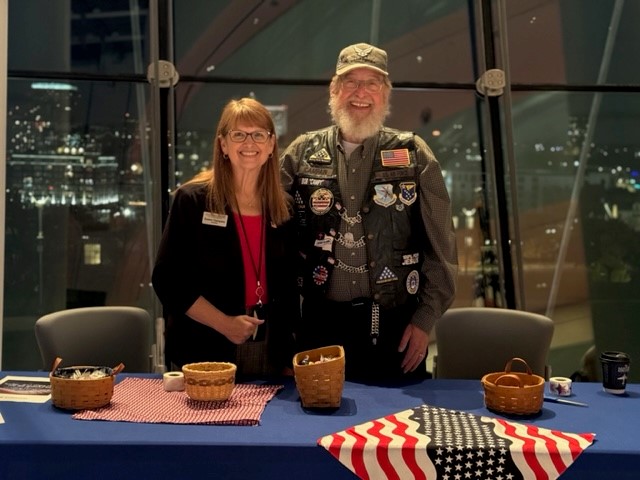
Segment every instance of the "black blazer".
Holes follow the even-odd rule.
[[[181,366],[186,363],[204,361],[234,361],[236,346],[220,333],[187,317],[185,313],[198,297],[202,296],[227,315],[245,314],[245,298],[244,271],[240,241],[232,212],[226,211],[226,226],[215,226],[203,223],[203,215],[206,210],[206,186],[201,184],[189,184],[176,191],[157,255],[152,277],[153,286],[163,306],[166,322],[165,353],[166,361]],[[282,226],[267,225],[265,237],[266,249],[267,286],[269,298],[269,316],[267,320],[269,332],[269,362],[277,369],[291,364],[294,348],[293,331],[300,314],[295,265],[297,255],[292,221]]]

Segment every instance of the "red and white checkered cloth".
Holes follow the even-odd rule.
[[[168,392],[164,390],[162,379],[155,379],[128,377],[115,385],[113,397],[109,405],[98,409],[78,411],[71,416],[75,419],[86,420],[101,420],[146,423],[205,424],[250,426],[259,424],[261,415],[266,405],[283,386],[277,385],[236,384],[230,398],[225,401],[214,401],[208,402],[191,400],[184,391]]]

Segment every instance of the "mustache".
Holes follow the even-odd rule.
[[[353,117],[347,106],[348,102],[339,103],[337,97],[331,97],[329,104],[332,118],[334,122],[347,137],[358,139],[361,141],[374,135],[381,129],[390,109],[375,105],[369,115],[365,119]]]

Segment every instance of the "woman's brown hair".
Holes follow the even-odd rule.
[[[263,200],[264,210],[267,219],[279,226],[290,218],[290,212],[280,180],[279,160],[277,140],[275,136],[275,126],[270,113],[263,104],[253,98],[243,98],[236,100],[231,100],[224,108],[219,121],[214,141],[212,168],[198,174],[186,183],[207,183],[207,201],[209,210],[213,213],[225,213],[225,209],[234,204],[235,192],[235,185],[230,160],[223,154],[220,139],[240,123],[259,127],[271,132],[275,141],[273,149],[267,161],[261,168],[258,181],[258,193]]]

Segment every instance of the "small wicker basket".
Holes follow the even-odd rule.
[[[79,410],[100,408],[109,404],[113,395],[115,375],[121,372],[125,368],[122,363],[113,368],[93,366],[75,366],[58,368],[63,359],[57,358],[50,373],[51,397],[53,405],[62,409]],[[104,370],[108,376],[96,378],[64,378],[69,374],[76,371],[83,373],[90,373],[99,370]]]
[[[531,369],[525,360],[515,357],[508,361],[503,372],[490,373],[483,376],[481,380],[484,390],[484,398],[486,407],[500,413],[516,415],[529,415],[537,413],[541,410],[544,398],[544,389],[545,381],[543,377],[532,373]],[[521,361],[526,367],[526,373],[511,371],[513,361]]]
[[[293,364],[296,385],[300,395],[303,407],[310,408],[336,408],[340,406],[345,376],[345,354],[342,346],[327,346],[320,348],[301,352],[294,355]],[[330,357],[330,360],[320,362],[321,357]],[[305,359],[316,363],[304,364]]]
[[[229,398],[235,386],[235,377],[237,368],[235,364],[226,362],[199,362],[184,365],[182,368],[185,378],[185,390],[190,399],[202,401],[223,401]]]

